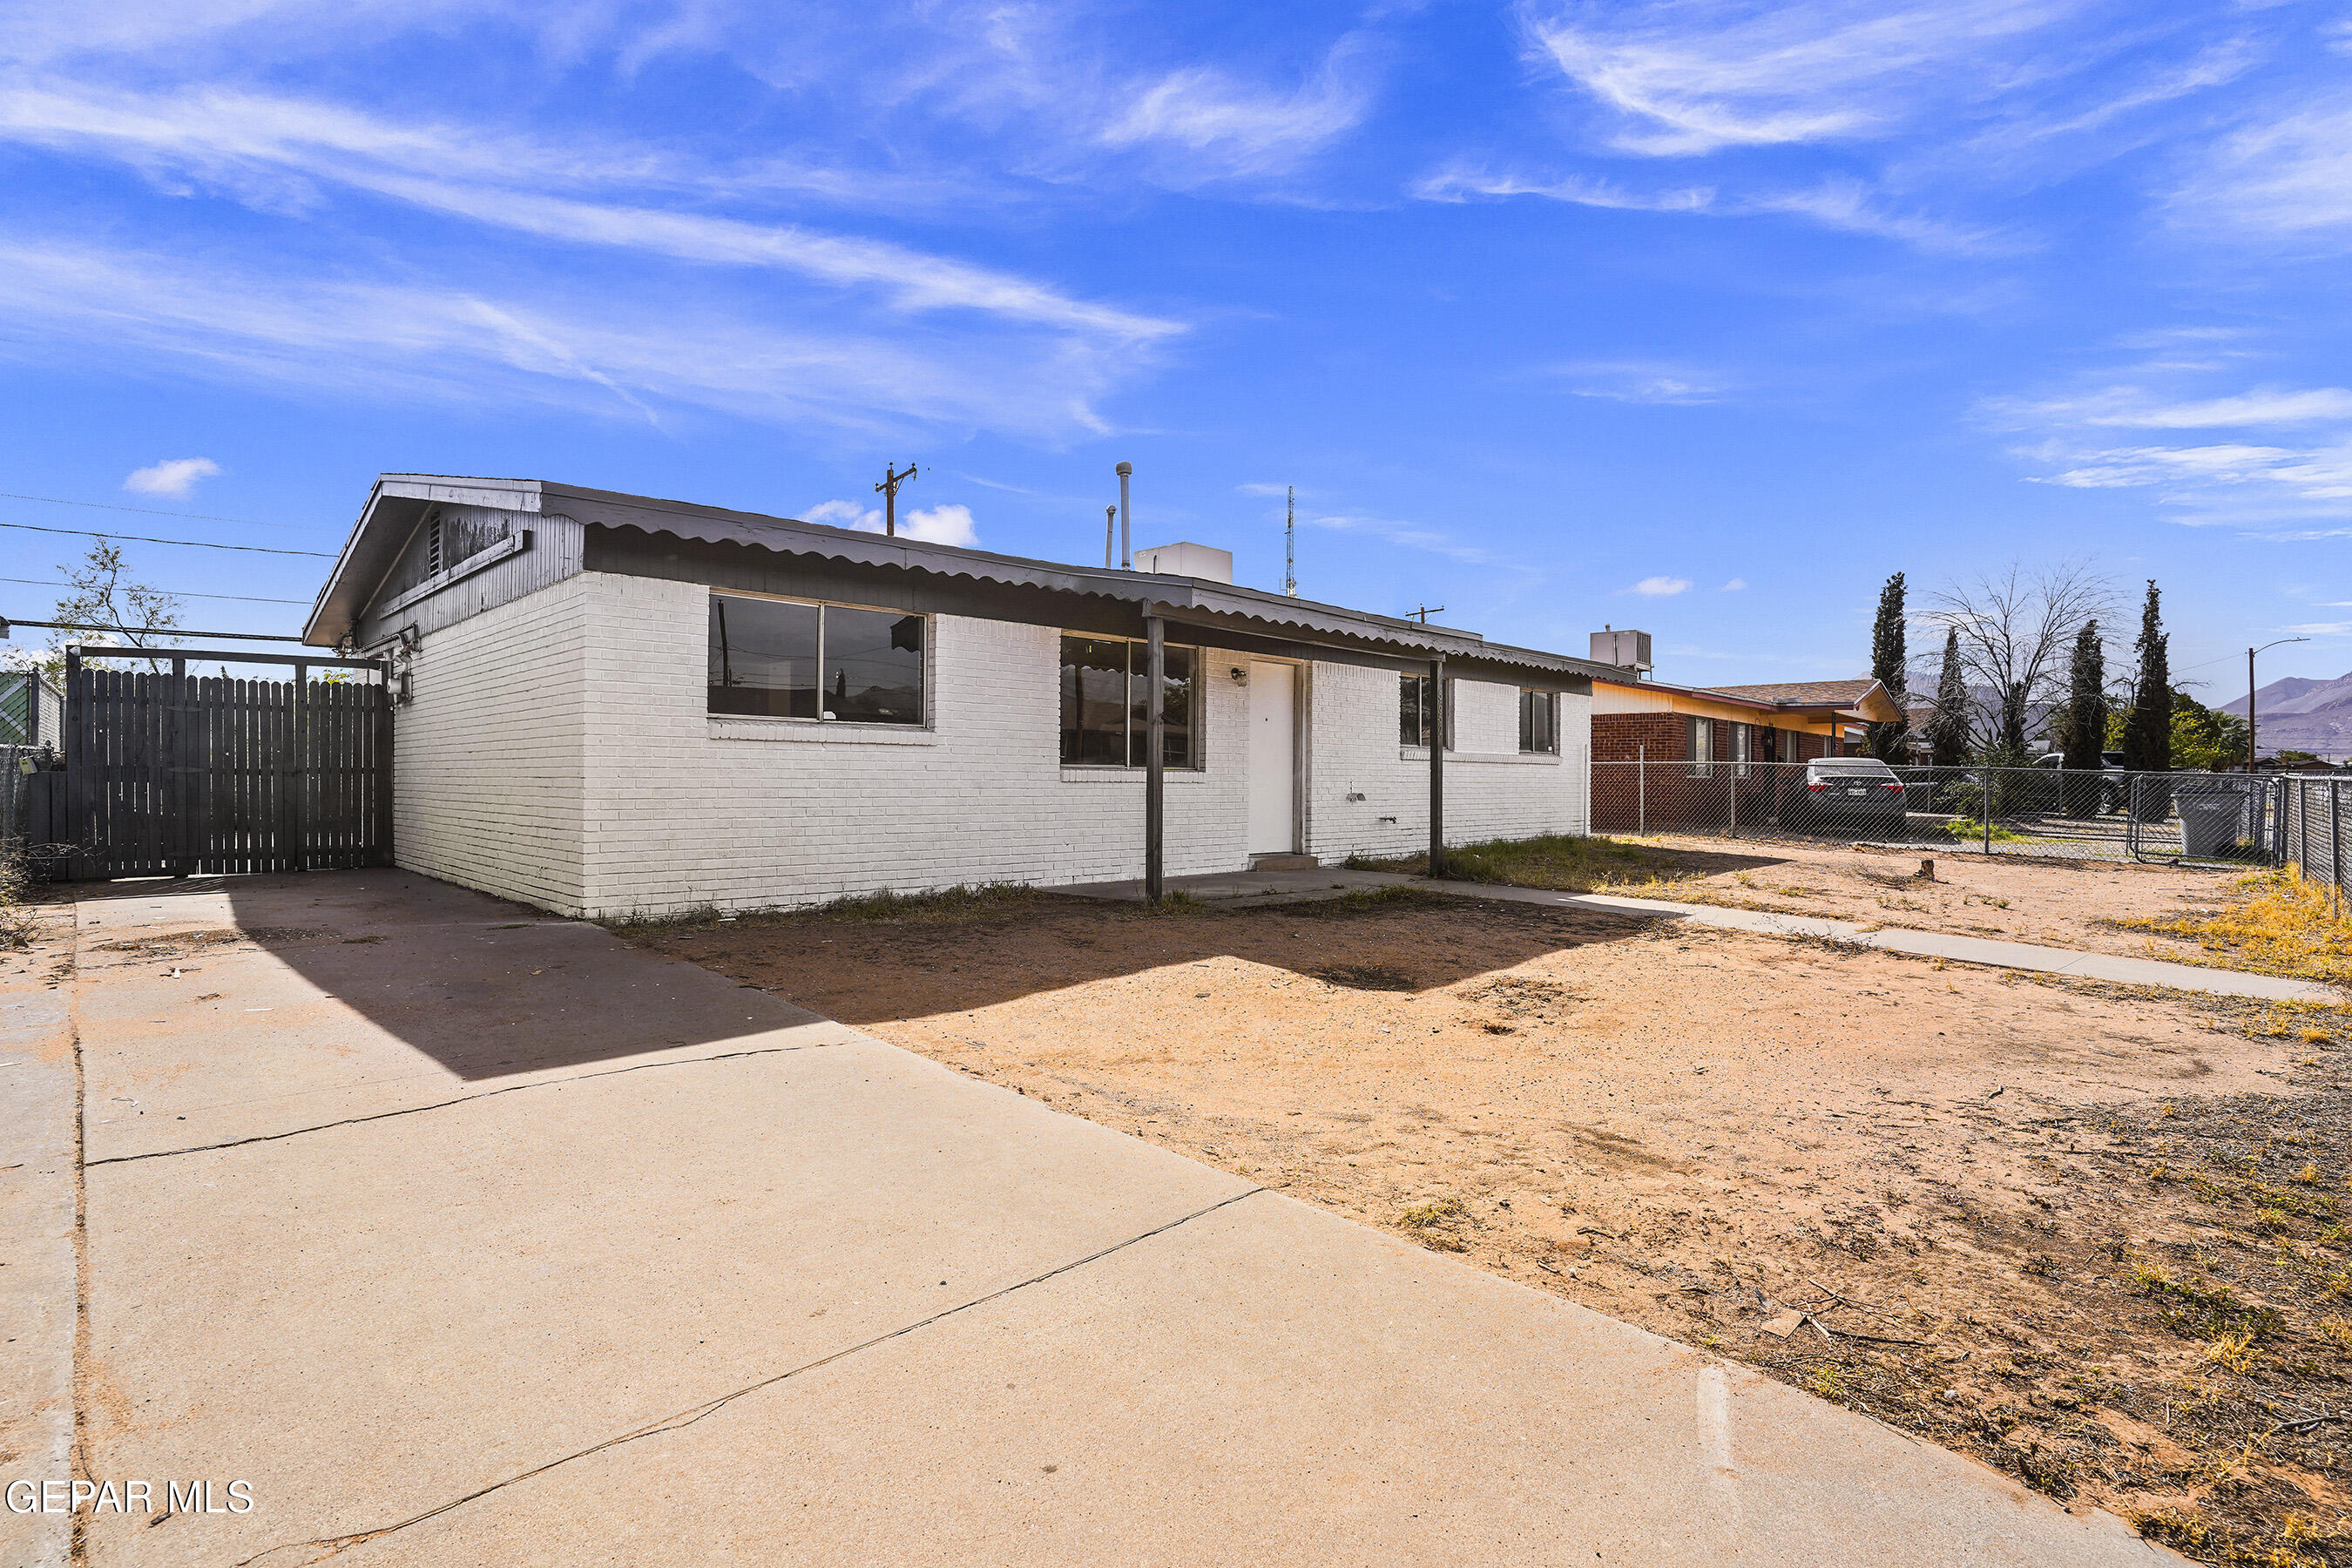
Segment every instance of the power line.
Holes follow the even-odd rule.
[[[177,590],[156,590],[173,596],[280,604],[309,605],[312,601],[257,596],[215,595]],[[73,584],[68,582],[0,577],[0,582],[16,583],[60,589],[71,588]]]
[[[289,524],[207,514],[194,514],[158,509],[134,508],[110,503],[99,503],[59,498],[51,498],[0,491],[0,498],[103,510],[110,510],[145,515],[156,515],[306,531],[322,531],[324,525]]]
[[[338,558],[334,553],[242,545],[123,535],[92,531],[51,528],[15,522],[0,522],[0,527],[38,531],[162,544],[332,559]]]
[[[18,626],[54,630],[79,630],[137,636],[153,636],[177,638],[196,637],[215,637],[240,640],[301,642],[300,636],[272,634],[247,634],[188,630],[184,628],[157,626],[131,627],[96,623],[64,623],[27,620],[10,620],[0,616],[0,626]],[[184,652],[171,647],[157,648],[156,645],[128,645],[141,652]]]

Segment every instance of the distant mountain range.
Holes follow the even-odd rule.
[[[2273,682],[2256,691],[2257,742],[2265,754],[2283,749],[2303,750],[2336,759],[2352,755],[2352,672],[2329,681],[2289,677]],[[2248,710],[2245,697],[2220,705],[2220,710],[2243,717]]]

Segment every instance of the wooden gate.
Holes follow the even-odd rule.
[[[171,671],[93,668],[86,658],[131,657],[113,650],[68,647],[61,773],[46,775],[47,833],[47,874],[63,879],[334,868],[390,863],[392,713],[383,661],[173,649],[142,657],[147,663],[170,662]],[[291,665],[290,680],[193,676],[187,666],[201,659]]]

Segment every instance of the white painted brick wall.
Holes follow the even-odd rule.
[[[1389,671],[1326,664],[1314,667],[1310,712],[1312,756],[1308,850],[1332,864],[1352,854],[1383,857],[1421,853],[1428,844],[1428,765],[1426,750],[1399,745],[1399,675]],[[1454,745],[1446,759],[1444,794],[1445,837],[1449,844],[1589,831],[1590,699],[1563,693],[1559,700],[1561,752],[1558,758],[1525,760],[1517,751],[1517,687],[1455,679]]]
[[[404,866],[565,912],[602,915],[809,904],[848,895],[992,881],[1054,883],[1136,878],[1142,868],[1141,770],[1069,770],[1058,763],[1058,630],[941,615],[931,619],[931,730],[864,729],[709,716],[706,711],[707,588],[698,584],[589,573],[428,637],[414,666],[416,700],[398,717],[398,858]],[[1309,724],[1306,848],[1331,864],[1351,853],[1410,853],[1426,846],[1426,756],[1400,756],[1395,673],[1316,664],[1301,685]],[[1457,742],[1447,773],[1448,841],[1584,830],[1590,700],[1562,698],[1563,761],[1517,761],[1516,688],[1457,683]],[[1202,770],[1171,770],[1168,776],[1167,870],[1171,875],[1237,869],[1245,864],[1247,688],[1230,677],[1244,657],[1211,650],[1202,662]]]
[[[577,576],[428,635],[408,666],[413,701],[394,708],[394,849],[400,867],[571,915],[583,912],[582,839],[586,759],[586,584]]]

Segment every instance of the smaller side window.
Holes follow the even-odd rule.
[[[1730,758],[1734,776],[1750,777],[1755,727],[1746,723],[1737,723],[1730,726],[1729,742]]]
[[[1400,676],[1400,742],[1404,746],[1426,746],[1434,725],[1432,711],[1432,678],[1425,676],[1403,675]],[[1444,695],[1445,710],[1442,727],[1446,749],[1453,748],[1453,681],[1449,677]]]
[[[1706,777],[1712,775],[1714,752],[1714,721],[1708,718],[1694,717],[1689,720],[1689,742],[1688,751],[1690,777]]]
[[[1519,749],[1522,753],[1556,754],[1559,750],[1558,730],[1558,694],[1550,691],[1523,689],[1519,693]]]

